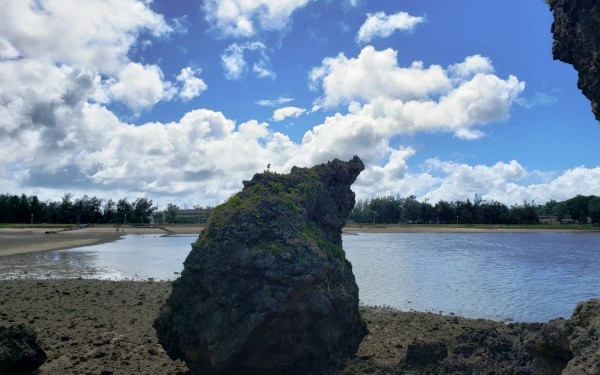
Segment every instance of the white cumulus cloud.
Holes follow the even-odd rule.
[[[182,69],[179,75],[176,77],[177,81],[183,84],[183,86],[179,92],[178,95],[181,99],[186,100],[190,100],[202,94],[208,87],[207,85],[201,78],[197,77],[202,71],[201,69],[195,69],[191,67],[187,67]]]
[[[137,63],[129,63],[119,74],[117,82],[112,85],[109,89],[109,93],[116,99],[124,103],[136,113],[150,108],[162,100],[170,100],[176,91],[170,82],[164,80],[162,70],[156,65],[144,65]]]
[[[241,44],[235,43],[231,44],[221,55],[221,60],[226,79],[233,80],[240,79],[247,71],[247,64],[245,54],[246,51],[254,52],[258,57],[253,65],[253,70],[259,78],[269,77],[274,78],[275,74],[270,68],[270,63],[269,58],[266,52],[267,47],[262,42],[250,42]]]
[[[155,36],[163,35],[172,31],[163,18],[151,10],[147,1],[131,0],[56,0],[38,1],[4,0],[0,9],[0,35],[9,40],[13,51],[18,51],[19,56],[33,58],[52,63],[63,63],[98,71],[105,74],[116,74],[128,62],[127,53],[137,41],[137,37],[144,30]]]
[[[284,29],[289,26],[292,13],[296,10],[304,6],[312,0],[207,0],[205,6],[206,18],[212,26],[222,32],[224,35],[238,37],[250,37],[263,30],[270,31],[279,31]]]
[[[456,137],[467,139],[480,138],[484,134],[475,127],[508,118],[512,106],[517,100],[525,84],[513,76],[503,79],[489,72],[494,70],[489,61],[478,56],[467,57],[463,63],[455,64],[446,70],[437,64],[425,68],[421,62],[414,62],[408,68],[398,66],[395,51],[389,49],[378,51],[367,45],[356,58],[347,58],[343,53],[334,58],[324,58],[322,65],[313,69],[310,75],[310,82],[313,89],[322,91],[322,95],[315,104],[327,108],[348,104],[348,114],[337,114],[329,119],[321,126],[335,128],[342,138],[347,137],[349,128],[372,135],[372,139],[386,139],[398,134],[426,131],[452,132]],[[317,126],[312,132],[323,131]]]
[[[297,118],[301,116],[302,114],[306,113],[306,110],[302,108],[291,106],[287,106],[289,107],[278,108],[280,109],[275,110],[272,117],[274,121],[282,121],[287,118],[292,117]]]
[[[451,86],[450,80],[443,68],[437,64],[425,68],[421,62],[415,62],[409,67],[398,66],[397,51],[389,48],[379,52],[372,46],[365,46],[356,58],[348,58],[342,53],[333,58],[328,57],[323,60],[321,65],[312,69],[309,76],[312,89],[323,90],[323,95],[317,103],[322,106],[329,108],[348,103],[355,100],[365,101],[379,97],[383,97],[403,100],[420,99],[425,99],[428,95],[447,91]]]
[[[377,38],[384,38],[388,37],[398,30],[409,31],[413,30],[418,24],[424,22],[424,17],[411,16],[411,15],[405,12],[400,12],[395,14],[387,15],[383,12],[367,13],[367,19],[359,29],[356,39],[358,43],[368,43]]]

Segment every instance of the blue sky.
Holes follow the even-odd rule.
[[[146,196],[163,206],[170,201],[185,206],[218,204],[241,188],[241,182],[270,165],[273,171],[288,172],[292,165],[308,166],[335,158],[348,159],[357,153],[368,166],[353,187],[360,199],[384,195],[414,196],[432,201],[473,199],[475,195],[509,204],[567,199],[578,194],[600,194],[600,170],[596,150],[600,129],[592,114],[590,104],[577,88],[577,75],[572,67],[552,59],[551,13],[544,1],[462,1],[449,4],[438,1],[294,0],[148,1],[126,0],[2,0],[0,34],[0,148],[0,183],[3,192],[36,194],[43,199],[57,199],[67,192],[117,198]]]

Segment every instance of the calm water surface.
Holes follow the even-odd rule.
[[[404,310],[410,310],[454,313],[469,317],[482,317],[496,320],[511,319],[518,321],[545,321],[559,316],[568,317],[578,302],[591,298],[600,298],[600,233],[574,233],[540,232],[536,233],[414,233],[390,234],[367,234],[345,237],[344,247],[350,260],[360,289],[361,302],[370,305],[388,305]]]
[[[540,232],[536,233],[409,233],[348,235],[343,237],[347,257],[352,263],[360,293],[361,303],[369,305],[387,305],[403,310],[432,311],[498,320],[511,319],[518,321],[543,321],[560,316],[568,317],[577,303],[588,298],[600,298],[600,233],[574,233]],[[182,264],[195,237],[162,237],[158,235],[128,235],[116,242],[67,250],[2,258],[0,265],[0,278],[53,278],[76,277],[124,280],[175,279],[183,268]]]

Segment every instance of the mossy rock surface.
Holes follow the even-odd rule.
[[[244,189],[213,210],[206,230],[196,242],[187,258],[180,278],[174,282],[172,292],[155,323],[159,339],[171,357],[183,359],[195,373],[211,373],[310,374],[328,373],[342,365],[346,359],[354,355],[367,329],[358,312],[358,291],[351,265],[346,259],[342,248],[341,231],[355,203],[355,197],[350,187],[364,167],[360,159],[356,157],[347,162],[336,160],[310,168],[293,168],[290,174],[265,173],[257,174],[249,181],[244,181]]]

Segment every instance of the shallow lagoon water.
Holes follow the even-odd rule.
[[[352,265],[360,291],[361,303],[368,305],[386,305],[403,310],[429,311],[458,314],[467,317],[522,321],[545,321],[559,316],[568,317],[577,303],[590,298],[600,298],[600,233],[531,232],[527,233],[373,233],[343,236],[345,252]],[[0,278],[71,278],[76,277],[121,280],[172,280],[177,278],[183,267],[183,263],[196,237],[166,237],[158,235],[128,235],[115,242],[73,249],[3,258],[0,267]]]
[[[360,289],[361,302],[368,305],[389,305],[402,310],[409,310],[454,313],[467,317],[522,321],[546,321],[560,316],[569,317],[578,302],[592,298],[600,298],[600,233],[533,232],[529,233],[419,233],[367,234],[345,238],[344,246],[348,257],[352,262],[355,276]]]

